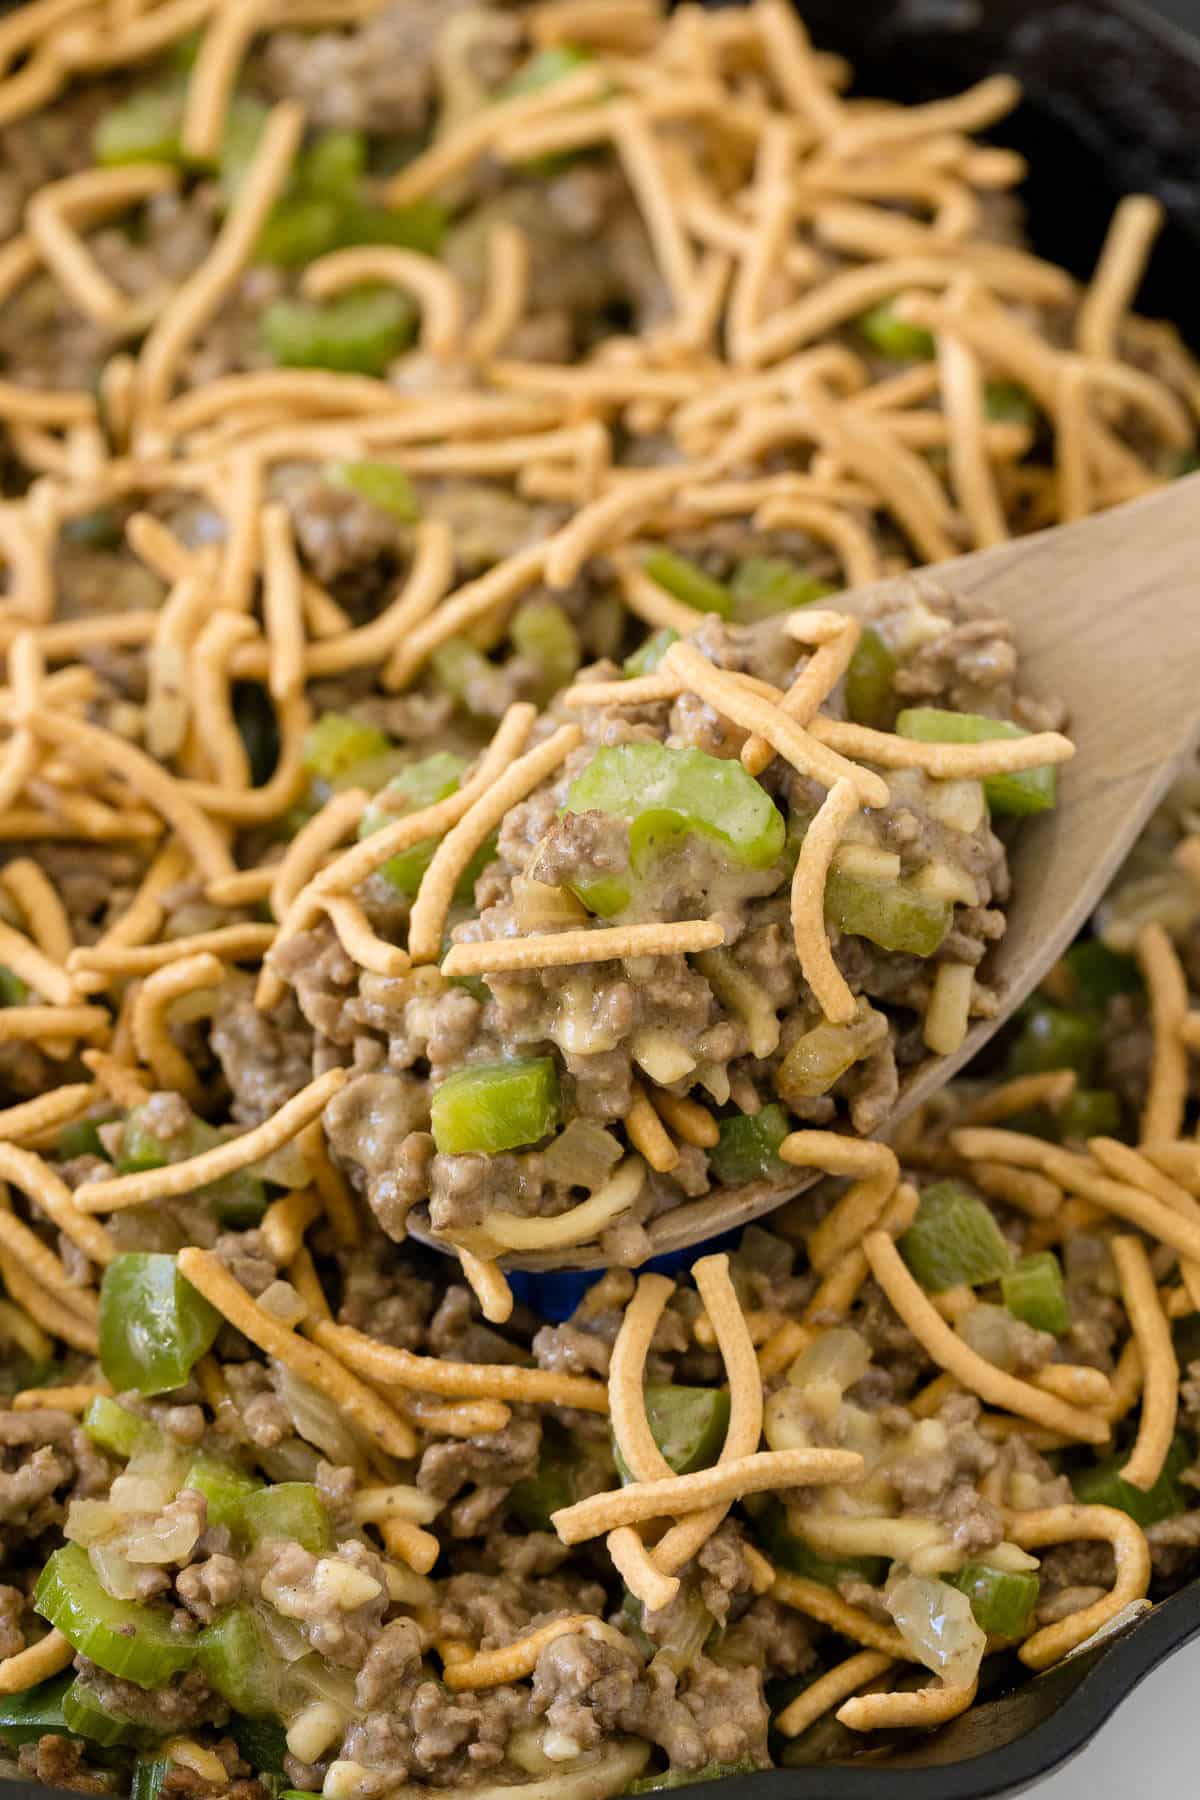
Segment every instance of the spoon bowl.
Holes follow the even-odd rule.
[[[1012,889],[1005,935],[986,962],[987,979],[999,1002],[994,1016],[973,1022],[960,1048],[949,1056],[926,1058],[903,1078],[895,1105],[878,1134],[883,1137],[972,1060],[1045,976],[1088,919],[1153,810],[1200,740],[1200,474],[1085,521],[1037,533],[936,566],[926,579],[960,598],[982,603],[1012,624],[1023,675],[1034,692],[1063,700],[1078,754],[1061,769],[1058,809],[1022,821],[1010,858]],[[796,1180],[720,1188],[662,1215],[647,1226],[655,1256],[683,1250],[762,1217],[824,1177],[797,1170]],[[502,1266],[534,1270],[602,1268],[606,1259],[595,1245],[505,1258]],[[862,613],[869,602],[912,582],[908,575],[838,596],[838,609]],[[448,1247],[430,1233],[423,1212],[409,1222],[413,1235],[436,1248]]]

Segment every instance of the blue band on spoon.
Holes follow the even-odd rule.
[[[602,1277],[604,1271],[553,1271],[544,1273],[517,1270],[508,1272],[508,1278],[515,1300],[551,1324],[563,1322],[572,1315],[589,1289]],[[673,1275],[687,1269],[702,1256],[736,1248],[741,1232],[731,1231],[704,1243],[659,1256],[642,1265],[642,1269]]]

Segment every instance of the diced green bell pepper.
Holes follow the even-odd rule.
[[[710,1467],[717,1461],[728,1430],[730,1406],[729,1391],[670,1384],[647,1384],[644,1390],[645,1408],[652,1435],[665,1460],[676,1474],[686,1474]],[[614,1456],[623,1485],[634,1479],[614,1441]]]
[[[628,1790],[629,1794],[641,1794],[717,1780],[730,1776],[749,1775],[757,1772],[759,1766],[748,1756],[732,1762],[711,1761],[695,1771],[678,1768],[639,1778],[632,1782]]]
[[[146,1740],[146,1728],[102,1705],[86,1680],[78,1676],[62,1697],[62,1711],[65,1724],[71,1732],[105,1748],[134,1744]]]
[[[420,811],[457,792],[467,765],[466,759],[448,751],[438,751],[401,769],[384,787],[382,795],[403,797],[403,807],[381,800],[365,810],[358,829],[359,840],[370,836],[408,812]],[[384,862],[379,873],[401,893],[414,897],[437,848],[438,838],[422,840]],[[495,838],[489,838],[472,859],[455,889],[457,899],[470,899],[478,876],[495,855]]]
[[[894,301],[880,302],[858,318],[858,329],[872,349],[888,360],[903,361],[927,360],[935,354],[935,343],[931,334],[924,328],[908,322],[898,314]]]
[[[65,1125],[59,1131],[56,1147],[57,1157],[63,1161],[86,1155],[95,1156],[108,1160],[107,1152],[99,1135],[98,1125],[96,1121],[85,1119]]]
[[[28,1000],[29,990],[25,982],[6,966],[0,965],[0,1006],[20,1006]]]
[[[954,909],[949,903],[932,898],[902,880],[883,882],[841,872],[831,868],[826,881],[824,907],[826,921],[845,935],[864,937],[886,951],[928,958],[937,951],[950,928]]]
[[[0,1742],[8,1749],[15,1750],[26,1744],[35,1743],[44,1735],[69,1735],[70,1730],[64,1717],[63,1700],[73,1681],[73,1673],[69,1670],[35,1687],[16,1694],[0,1696]]]
[[[854,723],[876,729],[883,729],[889,723],[894,702],[893,678],[899,665],[897,659],[882,637],[874,628],[868,626],[863,629],[848,666],[845,682],[846,707],[850,718]]]
[[[281,366],[325,368],[334,371],[379,376],[413,341],[417,316],[411,300],[397,289],[374,285],[361,287],[322,301],[279,299],[264,309],[260,323],[264,344],[274,361]]]
[[[1038,409],[1027,389],[1014,382],[999,380],[986,382],[984,393],[984,406],[987,417],[992,421],[1022,424],[1033,430],[1038,420]]]
[[[146,1688],[161,1687],[174,1675],[190,1668],[195,1656],[195,1643],[174,1629],[171,1612],[164,1606],[117,1599],[107,1593],[82,1546],[69,1542],[49,1556],[34,1590],[34,1608],[68,1639],[75,1649],[109,1673]]]
[[[180,88],[142,88],[135,90],[101,115],[93,134],[92,147],[95,161],[102,166],[155,162],[181,167],[186,162],[181,139],[185,97]]]
[[[541,91],[557,82],[591,59],[591,51],[568,42],[546,46],[536,52],[514,72],[498,91],[497,99],[508,99]]]
[[[623,674],[629,678],[636,678],[655,672],[670,646],[679,639],[679,633],[671,628],[664,628],[650,635],[639,647],[625,659],[622,665]]]
[[[187,1131],[163,1140],[153,1129],[143,1109],[134,1107],[126,1117],[116,1164],[121,1173],[142,1172],[194,1157],[223,1141],[221,1133],[206,1121],[193,1117]],[[248,1169],[241,1169],[197,1190],[196,1197],[209,1205],[220,1222],[234,1229],[250,1228],[261,1219],[267,1204],[263,1181]]]
[[[1038,1575],[1032,1571],[1012,1572],[998,1569],[982,1561],[970,1561],[959,1571],[941,1578],[968,1598],[977,1624],[987,1635],[1007,1639],[1020,1639],[1028,1631],[1039,1596],[1040,1584]]]
[[[733,616],[739,623],[751,623],[797,609],[828,597],[838,590],[830,583],[813,576],[785,558],[754,556],[742,560],[736,567],[729,586],[733,602]]]
[[[1038,999],[1030,1003],[1024,1013],[1020,1030],[1009,1052],[1008,1069],[1012,1075],[1037,1074],[1069,1069],[1086,1078],[1094,1064],[1100,1041],[1098,1023],[1094,1017],[1066,1010]]]
[[[192,1462],[182,1486],[200,1492],[206,1500],[206,1521],[209,1526],[225,1526],[232,1529],[242,1524],[244,1503],[265,1486],[260,1479],[217,1457],[202,1454]]]
[[[987,1204],[958,1181],[946,1180],[923,1190],[914,1222],[898,1241],[898,1248],[915,1279],[931,1293],[963,1284],[978,1287],[1001,1277],[1012,1268],[1012,1254]]]
[[[368,147],[366,134],[361,129],[335,128],[321,132],[303,154],[301,161],[303,186],[310,192],[341,201],[354,198],[367,171]]]
[[[254,261],[286,268],[301,268],[338,248],[341,242],[341,208],[336,200],[316,194],[295,193],[281,198],[271,210],[261,229],[254,251]]]
[[[229,1728],[241,1755],[259,1775],[261,1782],[263,1775],[284,1778],[284,1763],[288,1753],[285,1728],[279,1719],[271,1717],[254,1718],[235,1712],[231,1718]],[[269,1795],[273,1792],[274,1783],[269,1780],[262,1782]],[[300,1800],[312,1800],[311,1794],[303,1794]],[[283,1794],[275,1794],[275,1800],[283,1800]],[[299,1791],[283,1789],[283,1793]]]
[[[209,1685],[240,1714],[250,1718],[272,1717],[278,1713],[284,1669],[278,1655],[250,1606],[241,1602],[226,1610],[200,1632],[196,1641],[196,1664]]]
[[[377,509],[404,523],[412,523],[420,517],[420,510],[411,482],[405,471],[396,464],[376,459],[330,461],[323,466],[323,478],[329,485],[361,498]]]
[[[1098,1136],[1117,1136],[1122,1128],[1122,1110],[1118,1094],[1108,1089],[1075,1089],[1055,1114],[1060,1140],[1085,1140]]]
[[[105,1269],[101,1285],[99,1315],[100,1359],[106,1377],[117,1390],[133,1389],[147,1396],[173,1390],[186,1381],[194,1364],[210,1349],[222,1322],[219,1312],[178,1271],[174,1255],[159,1253],[120,1253]]]
[[[573,1504],[579,1496],[577,1485],[577,1465],[564,1446],[551,1446],[548,1450],[544,1443],[536,1473],[513,1486],[509,1493],[507,1503],[528,1531],[552,1531],[551,1517],[553,1513]]]
[[[1060,1264],[1053,1252],[1045,1251],[1023,1257],[1001,1276],[1001,1287],[1004,1304],[1013,1315],[1034,1328],[1060,1336],[1070,1328],[1071,1314]]]
[[[1143,984],[1137,962],[1133,957],[1112,950],[1097,937],[1079,940],[1067,951],[1064,959],[1073,989],[1075,1003],[1090,1010],[1103,1011],[1110,1000],[1118,995],[1141,992]]]
[[[733,596],[727,586],[709,575],[696,564],[664,546],[656,546],[643,557],[643,569],[652,580],[678,600],[700,613],[715,613],[725,620],[733,615]]]
[[[553,1129],[559,1117],[560,1096],[557,1070],[551,1057],[473,1064],[453,1072],[434,1091],[431,1103],[431,1126],[436,1148],[442,1154],[476,1153],[495,1154],[536,1143]]]
[[[535,697],[544,705],[570,683],[580,666],[581,651],[578,633],[561,605],[551,600],[531,600],[519,607],[510,624],[509,635],[516,652],[533,663],[541,673]]]
[[[355,765],[383,755],[391,746],[391,740],[381,730],[343,713],[331,711],[320,714],[305,734],[302,750],[303,767],[311,774],[330,784],[346,775]]]
[[[726,1185],[737,1185],[782,1173],[785,1167],[778,1155],[779,1147],[792,1128],[786,1110],[778,1104],[772,1103],[762,1107],[758,1114],[737,1114],[721,1120],[719,1142],[708,1152],[710,1166],[720,1182]]]
[[[167,1779],[177,1766],[170,1758],[141,1758],[134,1764],[130,1800],[158,1800]]]
[[[162,1444],[162,1433],[153,1421],[140,1418],[114,1399],[100,1394],[90,1401],[81,1421],[83,1432],[97,1445],[117,1456],[127,1459],[136,1451]]]
[[[1011,722],[973,714],[928,707],[906,709],[900,713],[895,728],[898,735],[922,742],[976,744],[997,739],[1014,739],[1031,735]],[[1052,764],[1026,770],[990,776],[983,783],[988,803],[993,813],[1026,816],[1054,809],[1057,802],[1057,776]]]
[[[768,1496],[764,1505],[755,1512],[753,1526],[755,1536],[772,1562],[781,1568],[836,1590],[841,1582],[848,1580],[864,1581],[873,1586],[881,1584],[887,1576],[887,1558],[870,1556],[834,1558],[825,1558],[789,1529],[786,1507],[776,1496]]]
[[[293,1481],[264,1486],[260,1484],[243,1494],[240,1505],[239,1528],[252,1545],[270,1539],[294,1541],[314,1555],[324,1554],[334,1547],[334,1535],[328,1511],[316,1487],[312,1483]]]
[[[1174,1439],[1158,1478],[1149,1489],[1143,1490],[1122,1479],[1119,1472],[1129,1460],[1129,1449],[1115,1453],[1095,1465],[1072,1474],[1071,1483],[1076,1499],[1084,1504],[1109,1506],[1124,1512],[1144,1528],[1185,1511],[1188,1504],[1179,1476],[1192,1459],[1187,1440],[1180,1434]]]

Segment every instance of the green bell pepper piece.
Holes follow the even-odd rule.
[[[1061,1336],[1070,1328],[1071,1314],[1060,1264],[1053,1252],[1046,1251],[1023,1257],[1000,1276],[1003,1303],[1013,1315],[1034,1328]]]
[[[772,1103],[762,1107],[757,1114],[736,1114],[721,1120],[719,1142],[708,1152],[710,1166],[720,1182],[726,1185],[738,1185],[782,1173],[785,1167],[778,1155],[779,1147],[792,1128],[786,1110],[778,1104]]]
[[[400,770],[386,785],[381,793],[404,798],[403,807],[379,801],[365,810],[358,829],[359,840],[368,837],[406,813],[425,809],[457,791],[468,760],[451,752],[439,751]],[[378,872],[401,893],[414,897],[437,848],[438,838],[423,840],[387,860]],[[456,899],[470,900],[478,876],[496,854],[494,835],[474,855],[456,889]]]
[[[63,1711],[63,1700],[73,1681],[73,1674],[69,1670],[35,1687],[16,1694],[0,1696],[0,1742],[7,1748],[15,1750],[26,1744],[35,1743],[44,1735],[71,1735]]]
[[[728,1430],[730,1403],[728,1391],[671,1384],[647,1384],[644,1390],[646,1412],[652,1435],[665,1460],[675,1474],[686,1474],[710,1467],[717,1461]],[[623,1485],[634,1479],[614,1441],[614,1457]]]
[[[434,1090],[431,1105],[431,1126],[436,1148],[441,1154],[477,1153],[494,1154],[536,1143],[553,1129],[559,1117],[560,1096],[557,1070],[551,1057],[474,1064],[455,1071]]]
[[[286,1731],[280,1720],[272,1717],[253,1718],[235,1712],[230,1721],[230,1731],[244,1760],[258,1773],[261,1781],[263,1774],[284,1779],[284,1763],[287,1753]],[[269,1780],[262,1782],[269,1795],[273,1790],[273,1783]],[[312,1800],[311,1794],[303,1796],[303,1800]],[[275,1800],[283,1800],[278,1794]]]
[[[62,1697],[62,1710],[64,1721],[69,1731],[105,1748],[129,1745],[145,1741],[149,1733],[134,1721],[103,1706],[84,1677],[77,1677]]]
[[[898,735],[922,742],[975,744],[992,740],[1021,738],[1031,734],[1011,722],[973,714],[922,707],[906,709],[900,713],[895,728]],[[986,777],[983,784],[988,803],[993,813],[1026,816],[1054,809],[1057,802],[1057,778],[1054,766],[1048,765],[1022,771]]]
[[[185,100],[184,93],[178,88],[137,88],[123,100],[102,114],[93,133],[92,146],[95,161],[102,166],[115,166],[155,161],[182,168],[186,162],[181,137]]]
[[[414,341],[416,317],[412,302],[398,290],[370,284],[318,302],[283,298],[270,304],[262,314],[260,324],[264,345],[275,362],[282,366],[323,368],[335,371],[381,376],[392,361]]]
[[[750,1756],[731,1762],[711,1761],[695,1771],[678,1768],[635,1780],[628,1789],[629,1794],[642,1794],[716,1780],[729,1776],[754,1774],[759,1767]]]
[[[789,1529],[786,1507],[776,1496],[768,1496],[764,1505],[756,1511],[753,1524],[755,1536],[772,1562],[781,1568],[836,1590],[844,1580],[864,1581],[873,1586],[881,1584],[886,1578],[888,1567],[887,1558],[866,1556],[827,1558],[816,1551]]]
[[[886,951],[928,958],[937,951],[950,928],[954,909],[949,903],[929,897],[905,881],[881,882],[831,869],[826,880],[824,911],[827,923],[846,935],[865,937]]]
[[[167,1779],[177,1765],[169,1758],[141,1758],[134,1764],[130,1800],[158,1800]]]
[[[294,1541],[314,1555],[325,1554],[334,1547],[334,1535],[327,1509],[316,1487],[312,1483],[293,1481],[264,1486],[260,1484],[243,1493],[240,1504],[239,1526],[251,1545],[270,1539]]]
[[[1076,1004],[1089,1010],[1103,1011],[1110,1000],[1118,995],[1141,992],[1143,984],[1137,962],[1133,957],[1112,950],[1097,937],[1077,941],[1067,952],[1064,959],[1073,989]]]
[[[628,678],[635,678],[655,672],[670,646],[679,639],[679,633],[672,628],[664,628],[650,635],[638,648],[625,659],[622,665],[623,674]]]
[[[509,627],[509,635],[516,652],[536,665],[541,674],[536,692],[539,703],[546,704],[558,692],[570,684],[582,661],[579,635],[561,605],[551,600],[531,600],[519,607]]]
[[[327,462],[321,472],[327,484],[361,498],[377,509],[404,523],[412,523],[420,517],[420,509],[409,477],[399,465],[376,459],[359,459]]]
[[[874,628],[868,626],[863,629],[848,666],[845,682],[846,707],[850,718],[854,723],[876,729],[883,729],[889,723],[894,702],[893,678],[899,665],[897,659],[882,637]]]
[[[59,1131],[56,1147],[57,1157],[63,1161],[86,1155],[94,1156],[109,1160],[107,1152],[99,1135],[98,1122],[84,1118],[64,1126]]]
[[[497,98],[503,100],[541,91],[559,81],[593,58],[590,51],[570,43],[562,43],[547,46],[534,53],[499,89]]]
[[[206,1502],[206,1521],[209,1526],[226,1526],[232,1529],[242,1525],[244,1501],[265,1487],[260,1479],[217,1457],[202,1454],[192,1462],[182,1486],[203,1494]]]
[[[357,199],[343,204],[339,241],[344,245],[363,244],[382,244],[411,249],[433,257],[439,252],[449,224],[449,215],[445,208],[432,200],[419,200],[401,208],[386,208]]]
[[[29,990],[25,982],[6,966],[0,964],[0,1006],[19,1006],[28,1000]]]
[[[279,1657],[250,1606],[238,1602],[201,1630],[196,1641],[196,1663],[209,1685],[239,1713],[249,1718],[273,1717],[278,1714],[284,1669]]]
[[[832,584],[811,575],[786,558],[753,556],[742,560],[736,567],[729,586],[733,602],[733,616],[739,623],[751,623],[797,609],[828,597],[838,591]]]
[[[120,1253],[105,1269],[101,1285],[99,1315],[100,1359],[106,1377],[117,1391],[133,1389],[147,1396],[170,1391],[185,1382],[193,1366],[211,1346],[221,1325],[220,1313],[177,1271],[175,1256],[161,1253]]]
[[[1055,1114],[1060,1140],[1085,1140],[1098,1136],[1117,1136],[1122,1128],[1122,1112],[1120,1100],[1114,1091],[1103,1089],[1075,1089]]]
[[[128,1459],[135,1451],[157,1446],[162,1443],[162,1434],[155,1422],[138,1417],[115,1399],[100,1395],[90,1401],[81,1421],[82,1430],[96,1445],[117,1456]]]
[[[171,1613],[166,1607],[116,1599],[105,1590],[83,1547],[69,1542],[49,1556],[34,1590],[34,1608],[68,1639],[74,1648],[107,1672],[148,1689],[162,1686],[173,1676],[191,1666],[195,1656],[195,1643],[174,1630]]]
[[[305,734],[302,750],[303,765],[310,774],[331,783],[346,775],[355,765],[383,755],[391,746],[391,740],[379,729],[343,713],[331,711],[321,714]]]
[[[1077,1500],[1084,1504],[1110,1506],[1124,1512],[1144,1528],[1183,1512],[1188,1504],[1178,1476],[1192,1460],[1187,1440],[1180,1434],[1174,1439],[1159,1477],[1148,1490],[1141,1489],[1122,1479],[1119,1471],[1128,1461],[1129,1453],[1126,1449],[1071,1475],[1071,1483]]]
[[[161,1167],[199,1155],[223,1141],[222,1134],[204,1120],[193,1117],[188,1130],[165,1140],[159,1137],[148,1124],[143,1108],[133,1108],[126,1118],[116,1164],[121,1173],[140,1172]],[[196,1190],[196,1197],[209,1205],[220,1222],[232,1228],[249,1228],[260,1220],[266,1208],[266,1195],[263,1181],[248,1169],[242,1169]]]
[[[733,596],[727,586],[709,575],[699,566],[664,546],[654,546],[643,558],[643,570],[653,581],[678,600],[700,613],[715,613],[725,620],[733,615]]]
[[[576,1463],[564,1447],[544,1445],[536,1473],[513,1486],[508,1495],[508,1505],[528,1531],[552,1531],[551,1517],[553,1513],[574,1503],[578,1497]]]
[[[1037,425],[1039,415],[1037,407],[1027,389],[1016,383],[1002,380],[995,380],[986,382],[984,393],[984,406],[987,417],[994,422],[1009,422],[1025,425],[1032,429]]]
[[[1011,1572],[998,1569],[981,1560],[969,1562],[959,1571],[942,1577],[945,1582],[968,1598],[977,1624],[987,1635],[1008,1639],[1018,1639],[1026,1635],[1039,1597],[1040,1581],[1035,1572]]]
[[[957,1285],[980,1286],[1001,1277],[1012,1268],[1012,1254],[987,1204],[959,1182],[948,1179],[923,1190],[914,1222],[898,1241],[898,1248],[915,1279],[928,1290],[936,1293]]]
[[[859,332],[873,349],[887,360],[902,361],[929,360],[935,353],[935,341],[927,330],[904,320],[897,312],[894,301],[883,301],[860,316],[857,322]]]
[[[1038,999],[1030,1003],[1024,1014],[1020,1031],[1009,1052],[1008,1069],[1012,1075],[1036,1074],[1071,1069],[1086,1079],[1094,1063],[1099,1048],[1100,1036],[1097,1020],[1092,1016],[1067,1011]]]
[[[328,197],[299,193],[285,196],[272,208],[260,232],[254,251],[254,262],[299,269],[338,248],[342,240],[341,232],[342,216],[338,202]]]
[[[304,152],[301,161],[301,178],[304,188],[310,192],[340,201],[351,199],[356,195],[367,170],[368,146],[366,134],[361,129],[335,128],[323,131]]]

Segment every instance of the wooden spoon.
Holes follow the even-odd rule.
[[[1198,474],[1081,523],[1056,528],[937,566],[923,578],[1012,622],[1023,687],[1065,701],[1077,756],[1061,770],[1058,809],[1020,823],[1010,861],[1013,888],[1006,933],[984,967],[999,1003],[995,1017],[975,1021],[960,1049],[948,1057],[929,1057],[905,1077],[882,1137],[966,1065],[1050,970],[1092,912],[1155,807],[1200,740],[1200,481]],[[760,1182],[716,1190],[663,1215],[648,1226],[655,1255],[683,1249],[760,1218],[822,1177],[798,1171],[794,1183]],[[506,1266],[536,1269],[603,1267],[606,1259],[593,1247],[505,1258]],[[837,598],[838,607],[861,613],[867,601],[912,582],[907,575]],[[443,1249],[420,1219],[413,1234]]]

